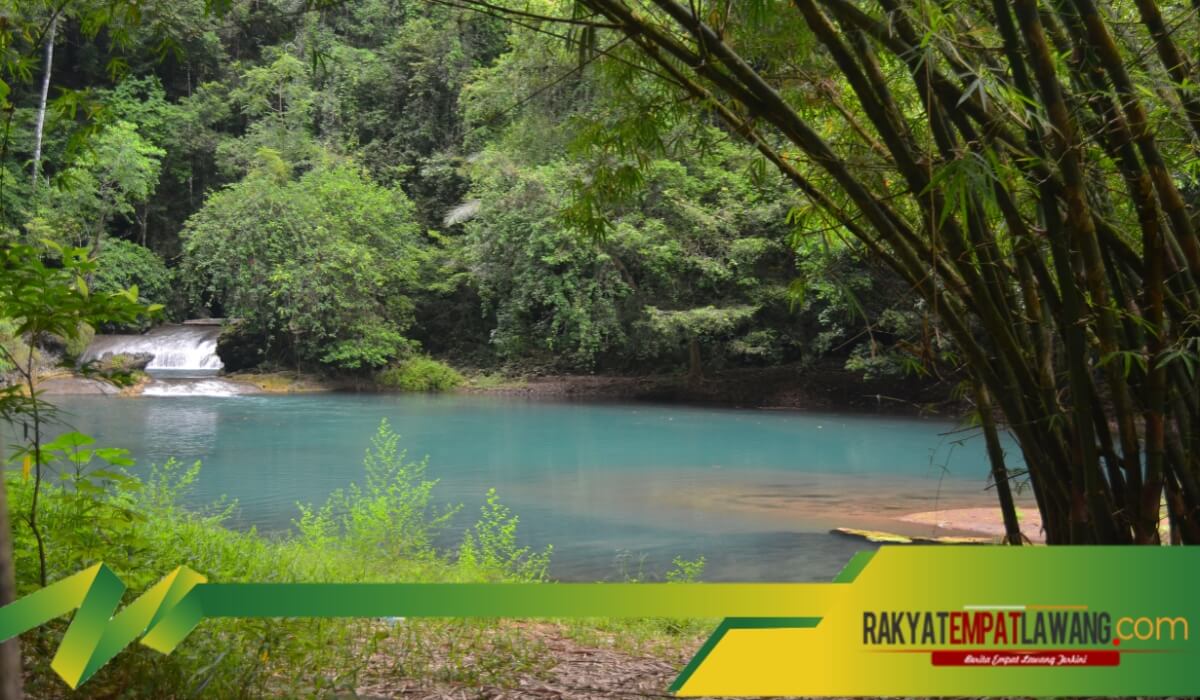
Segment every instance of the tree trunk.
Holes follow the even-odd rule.
[[[1009,481],[1009,475],[1005,465],[1003,448],[1000,442],[993,412],[993,407],[986,389],[981,383],[975,381],[974,386],[977,407],[992,470],[992,477],[997,493],[1006,534],[1005,540],[1011,545],[1020,546],[1023,540],[1016,509]]]
[[[13,542],[8,515],[6,487],[3,474],[0,472],[0,608],[16,600],[15,573],[13,559]],[[0,643],[0,700],[21,700],[23,695],[20,641],[19,636]]]
[[[694,336],[689,340],[689,369],[688,378],[689,382],[694,383],[702,381],[703,377],[700,343],[698,338]]]
[[[41,161],[44,127],[49,89],[51,80],[54,46],[57,24],[57,16],[52,21],[47,34],[45,48],[44,69],[37,114],[35,123],[34,150],[31,168],[32,172],[31,177],[33,191],[37,189]]]
[[[140,243],[143,247],[147,245],[147,238],[149,215],[149,200],[143,204],[141,214],[137,217],[140,231]]]

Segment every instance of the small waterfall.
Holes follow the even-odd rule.
[[[219,322],[187,322],[180,324],[160,326],[142,335],[97,335],[81,358],[84,363],[102,359],[106,355],[148,353],[154,357],[145,368],[152,381],[142,390],[142,395],[156,397],[228,397],[258,393],[257,387],[215,377],[224,366],[215,351],[221,327]]]
[[[162,325],[142,335],[97,335],[81,358],[81,362],[90,362],[111,354],[128,354],[145,353],[153,355],[153,359],[145,369],[153,377],[202,377],[215,375],[224,367],[216,352],[217,340],[221,332],[221,325],[209,324]]]
[[[258,393],[251,385],[232,382],[215,377],[222,367],[221,358],[217,358],[217,337],[221,335],[221,325],[216,323],[190,323],[161,326],[141,335],[97,335],[80,360],[83,364],[102,359],[105,355],[147,353],[155,356],[145,368],[152,381],[141,393],[145,396],[234,396]]]

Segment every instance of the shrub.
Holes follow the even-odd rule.
[[[44,483],[38,515],[46,545],[51,582],[102,560],[131,588],[124,600],[131,600],[176,566],[185,564],[217,582],[382,582],[529,581],[542,579],[548,554],[533,554],[515,544],[516,518],[492,496],[469,540],[479,555],[467,563],[435,549],[432,540],[454,510],[434,506],[424,463],[407,461],[395,434],[384,422],[365,456],[366,481],[334,495],[324,507],[302,507],[297,534],[269,537],[225,528],[236,503],[191,510],[179,505],[200,475],[200,464],[184,465],[172,461],[139,480],[120,470],[132,463],[123,450],[96,448],[89,437],[71,432],[44,446],[50,467],[70,478]],[[330,697],[351,695],[367,675],[385,673],[397,679],[443,680],[481,685],[514,685],[522,674],[539,673],[553,659],[538,640],[521,636],[519,628],[487,619],[403,620],[299,618],[274,620],[208,619],[174,653],[165,657],[135,643],[116,656],[81,689],[84,697],[174,698],[195,697]],[[25,595],[38,589],[36,551],[30,529],[20,516],[32,507],[32,482],[17,470],[0,474],[7,482],[14,533],[19,594]],[[33,651],[57,646],[69,620],[60,619],[25,636],[28,697],[60,697],[65,688],[49,667],[51,655]],[[393,658],[397,663],[367,668],[371,658]]]
[[[99,263],[92,286],[95,291],[115,292],[136,286],[141,303],[160,304],[169,310],[168,315],[178,307],[178,296],[176,292],[176,277],[159,256],[149,249],[136,243],[114,238],[105,240],[99,254]],[[114,325],[103,330],[141,330],[149,327],[149,321],[129,326]]]
[[[485,503],[481,508],[481,516],[473,528],[465,532],[458,559],[459,568],[473,574],[472,578],[504,580],[541,581],[547,578],[552,547],[539,553],[518,544],[517,533],[519,518],[500,502],[495,489],[489,489]]]
[[[72,361],[82,356],[95,337],[95,329],[89,324],[81,322],[79,325],[78,333],[73,337],[64,340],[65,349],[64,347],[65,358]]]
[[[271,153],[263,152],[261,165],[239,182],[213,193],[189,220],[181,234],[185,246],[180,276],[193,304],[221,310],[224,315],[241,318],[249,337],[262,338],[273,359],[364,374],[387,366],[410,352],[411,344],[404,334],[412,324],[414,292],[420,287],[420,268],[427,255],[411,203],[401,190],[375,184],[353,162],[325,162],[295,179],[273,168]]]
[[[29,347],[23,338],[16,334],[16,324],[10,319],[0,319],[0,345],[2,349],[0,353],[0,373],[7,373],[16,369],[11,360],[23,363],[28,359]],[[35,362],[38,361],[35,355]]]
[[[418,356],[407,360],[398,366],[383,371],[376,377],[381,386],[413,392],[445,392],[460,386],[464,381],[463,376],[451,366],[426,356]]]
[[[197,510],[181,506],[202,472],[199,462],[187,466],[171,460],[138,480],[123,470],[132,464],[125,450],[97,447],[89,436],[69,432],[44,445],[48,467],[66,478],[45,482],[39,508],[51,582],[98,561],[106,562],[129,587],[126,604],[178,565],[185,564],[216,582],[525,582],[545,580],[550,549],[536,551],[519,543],[517,516],[492,492],[455,551],[437,550],[432,542],[455,510],[435,506],[425,463],[407,460],[396,435],[384,421],[364,456],[365,482],[334,495],[324,507],[301,507],[297,533],[269,537],[225,527],[237,503],[224,503]],[[414,681],[441,681],[472,686],[516,687],[524,678],[544,676],[556,660],[539,637],[526,634],[520,624],[490,619],[289,619],[208,619],[167,657],[136,643],[121,651],[75,694],[81,697],[169,698],[214,697],[339,697],[352,695],[364,683],[408,684]],[[691,650],[717,620],[615,619],[563,620],[563,631],[581,642],[673,658]],[[19,595],[37,591],[37,554],[31,531],[22,515],[32,507],[32,482],[17,469],[0,474],[7,481]],[[51,670],[49,653],[61,640],[70,619],[64,617],[25,635],[28,697],[65,697],[64,686]],[[677,559],[667,581],[694,581],[703,570],[703,561]]]
[[[406,451],[399,449],[399,437],[384,419],[364,456],[365,484],[352,483],[348,488],[335,491],[323,507],[300,506],[301,518],[295,523],[305,541],[319,548],[327,548],[336,541],[355,549],[366,557],[383,555],[390,558],[416,560],[434,556],[433,542],[436,536],[456,512],[458,508],[437,508],[432,501],[432,490],[438,481],[426,478],[427,460],[408,461]]]

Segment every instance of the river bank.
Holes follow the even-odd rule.
[[[103,334],[95,336],[74,362],[62,352],[41,352],[46,394],[152,394],[169,389],[188,394],[180,387],[154,386],[162,381],[179,382],[188,378],[227,383],[228,394],[255,393],[287,394],[333,392],[456,391],[460,393],[560,400],[601,401],[642,401],[749,408],[861,411],[874,413],[960,415],[964,406],[952,399],[954,377],[939,380],[915,376],[869,376],[845,368],[845,358],[831,357],[821,361],[769,366],[711,370],[699,377],[680,372],[589,374],[565,374],[530,369],[459,366],[434,357],[416,355],[382,371],[343,374],[270,368],[261,364],[261,358],[240,356],[225,342],[220,320],[204,319],[163,325],[141,334]],[[101,384],[107,378],[124,388],[118,393]]]
[[[467,368],[460,369],[466,381],[453,392],[468,394],[515,397],[543,400],[601,401],[637,401],[707,405],[738,408],[827,410],[893,414],[958,416],[964,407],[951,399],[948,385],[911,378],[864,379],[860,374],[843,369],[834,361],[819,366],[801,365],[737,369],[714,372],[697,381],[678,374],[617,375],[511,374]],[[397,392],[367,377],[340,377],[286,370],[282,371],[243,371],[211,378],[243,385],[248,390],[272,394],[333,392]],[[139,395],[151,382],[145,376],[130,388],[114,390],[96,379],[63,371],[47,374],[42,388],[50,395],[103,394]]]
[[[519,377],[508,383],[480,383],[468,381],[463,390],[469,393],[579,400],[631,400],[704,404],[744,408],[836,410],[896,413],[952,413],[959,408],[949,400],[949,388],[944,385],[908,378],[864,379],[861,374],[846,370],[836,361],[818,365],[789,365],[761,368],[743,368],[713,372],[699,380],[692,380],[681,374],[621,375],[550,375]]]

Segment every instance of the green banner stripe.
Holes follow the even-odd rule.
[[[514,618],[595,617],[709,617],[725,619],[704,648],[711,649],[729,627],[790,627],[815,625],[819,618],[800,615],[823,611],[831,596],[827,584],[432,584],[386,583],[371,584],[239,583],[208,584],[202,576],[182,566],[117,613],[126,587],[106,565],[96,565],[0,609],[0,642],[77,610],[51,666],[74,689],[129,644],[140,637],[143,645],[168,654],[206,617],[269,618],[284,617],[497,617]]]
[[[861,551],[856,553],[834,579],[832,583],[845,584],[849,584],[854,582],[862,571],[866,568],[874,556],[875,551]]]
[[[726,618],[709,637],[677,677],[670,687],[669,692],[675,693],[681,689],[696,670],[700,666],[729,630],[734,629],[748,629],[815,628],[822,619],[818,617],[809,617],[805,618]]]
[[[678,692],[730,629],[815,628],[821,621],[821,617],[729,617],[722,621],[677,677],[669,689],[673,693]],[[852,584],[870,562],[874,554],[874,551],[863,551],[855,554],[835,578],[833,582],[837,584]]]
[[[829,598],[827,589],[821,584],[347,584],[230,584],[199,584],[193,591],[206,617],[527,617],[789,617],[811,612]]]

